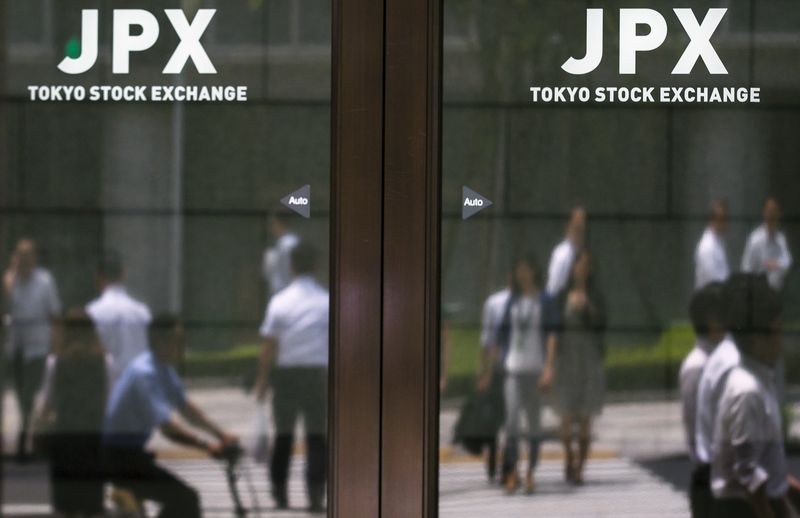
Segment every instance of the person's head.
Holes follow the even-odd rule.
[[[280,208],[282,209],[277,209],[271,212],[269,218],[269,230],[271,235],[276,239],[281,237],[289,232],[291,213],[286,209]]]
[[[776,198],[772,197],[768,197],[765,201],[762,212],[763,221],[770,234],[774,234],[778,229],[781,217],[781,208]]]
[[[81,353],[95,353],[100,354],[102,351],[102,346],[94,324],[89,316],[82,309],[75,309],[68,312],[61,322],[61,342],[57,345],[56,354],[60,356],[66,356]]]
[[[37,265],[38,257],[36,244],[34,240],[27,238],[23,238],[18,241],[15,251],[17,270],[18,274],[23,277],[28,277]]]
[[[290,256],[291,268],[294,277],[306,275],[314,275],[317,264],[317,252],[314,246],[305,241],[300,241],[296,246],[292,248]]]
[[[515,294],[519,294],[536,290],[540,287],[540,270],[534,254],[528,253],[515,259],[512,264],[512,290]]]
[[[178,316],[172,315],[160,315],[155,318],[152,323],[150,329],[150,348],[153,354],[159,361],[172,365],[176,365],[182,360],[185,349],[185,334],[182,320]]]
[[[724,338],[726,330],[725,323],[725,315],[723,293],[724,284],[717,282],[712,282],[695,292],[692,296],[689,306],[689,315],[695,333],[698,337],[703,338],[714,344],[718,343]]]
[[[717,200],[712,203],[710,208],[709,221],[709,225],[717,234],[722,235],[727,231],[729,215],[727,201],[723,200]]]
[[[731,333],[740,352],[766,365],[774,365],[781,353],[780,333],[782,308],[779,295],[771,288],[764,274],[753,274],[737,273],[730,277],[724,286],[723,295],[727,307],[726,316],[727,328]]]
[[[96,277],[99,288],[101,289],[111,284],[122,283],[124,276],[124,271],[122,259],[119,253],[113,250],[106,250],[97,265]]]
[[[587,220],[587,214],[585,208],[581,206],[576,206],[571,210],[566,230],[567,237],[574,243],[577,245],[582,245],[585,239]]]

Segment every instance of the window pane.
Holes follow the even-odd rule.
[[[316,45],[313,56],[291,45],[290,2],[244,0],[235,2],[96,2],[2,2],[0,16],[7,28],[0,103],[0,266],[3,276],[1,315],[4,373],[1,447],[10,460],[4,466],[2,516],[96,515],[145,509],[149,515],[201,516],[312,516],[326,507],[330,129],[330,10],[317,10],[305,33]],[[31,101],[28,85],[111,86],[173,88],[247,86],[248,102],[170,100],[162,102]],[[113,73],[113,7],[152,11],[160,36],[151,49],[130,52],[129,74]],[[217,72],[205,75],[195,71],[203,56],[195,49],[179,76],[161,73],[181,40],[192,39],[183,27],[174,29],[163,9],[183,7],[189,23],[198,23],[198,7],[217,9],[200,41]],[[65,56],[81,56],[81,8],[98,7],[100,42],[96,64],[83,74],[67,75],[56,67]],[[32,41],[48,42],[43,26],[52,28],[52,42],[35,54],[27,45]],[[144,13],[130,30],[133,39],[140,37]]]
[[[702,21],[710,8],[728,8],[711,41],[728,74],[711,75],[702,59],[687,76],[670,74],[691,41],[672,9],[686,6],[677,2],[559,1],[515,2],[444,0],[441,354],[439,513],[441,517],[528,516],[690,516],[689,486],[693,479],[710,499],[709,471],[694,436],[697,408],[707,428],[722,430],[719,440],[707,438],[718,500],[746,496],[729,464],[743,460],[733,446],[731,422],[739,418],[749,443],[776,449],[768,471],[774,499],[784,494],[787,471],[798,467],[791,445],[797,440],[792,393],[798,380],[800,281],[789,265],[800,243],[799,195],[797,138],[800,119],[800,80],[789,62],[798,57],[797,4],[713,0],[691,3],[695,18]],[[530,87],[623,87],[719,88],[760,86],[761,103],[533,102]],[[637,74],[620,75],[620,10],[635,7],[652,9],[664,17],[667,32],[663,45],[636,55]],[[603,9],[603,58],[596,70],[572,76],[561,67],[568,58],[587,55],[586,8]],[[702,367],[713,363],[718,350],[741,356],[733,383],[719,382],[729,396],[698,397]],[[775,418],[768,422],[757,413],[738,413],[732,402],[743,381],[762,375],[758,385]],[[467,32],[470,44],[455,44],[452,36]],[[765,273],[766,277],[742,277],[742,270]],[[724,286],[706,287],[711,280],[725,281]],[[755,313],[765,325],[756,331]]]

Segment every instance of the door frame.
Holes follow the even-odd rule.
[[[337,518],[366,517],[400,518],[436,516],[438,497],[438,425],[440,244],[442,21],[442,0],[333,0],[333,60],[332,129],[331,300],[330,463],[329,516]]]

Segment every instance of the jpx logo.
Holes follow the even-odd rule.
[[[659,48],[665,41],[668,33],[667,22],[660,13],[651,9],[634,8],[619,10],[619,74],[635,74],[637,54],[641,52],[648,52]],[[727,70],[717,54],[710,40],[727,12],[727,8],[713,8],[708,11],[702,22],[698,21],[690,8],[674,8],[674,12],[690,40],[688,45],[672,71],[674,75],[690,74],[699,58],[703,61],[710,74],[728,74]],[[583,75],[591,72],[599,66],[603,58],[603,9],[593,8],[587,9],[586,54],[582,59],[569,58],[561,68],[572,75]],[[646,26],[650,31],[639,31]]]
[[[118,9],[113,11],[112,72],[116,74],[129,74],[131,53],[144,51],[152,47],[158,39],[160,30],[159,22],[153,14],[145,10],[137,9]],[[200,74],[215,74],[216,70],[199,40],[215,15],[216,9],[199,9],[191,23],[181,9],[165,9],[164,12],[180,40],[177,47],[163,70],[163,74],[179,74],[190,59],[193,63]],[[91,69],[97,61],[98,53],[98,35],[99,15],[97,9],[87,9],[82,11],[81,53],[79,57],[65,57],[57,67],[66,74],[82,74]]]

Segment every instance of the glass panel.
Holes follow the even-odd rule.
[[[761,453],[756,463],[767,473],[766,493],[775,500],[785,493],[787,476],[782,447],[787,445],[789,471],[798,468],[793,446],[797,439],[794,393],[800,372],[800,278],[792,269],[790,255],[800,248],[800,183],[796,174],[800,161],[800,79],[790,61],[800,57],[796,3],[731,0],[691,2],[694,16],[702,21],[710,8],[728,8],[710,42],[729,73],[712,76],[701,59],[689,75],[670,75],[690,40],[672,9],[686,6],[670,0],[634,2],[444,0],[443,166],[441,315],[442,319],[439,510],[441,517],[606,516],[690,516],[689,486],[695,480],[697,494],[711,498],[706,459],[712,460],[717,497],[731,499],[721,516],[744,503],[746,473],[734,473],[726,462],[748,463],[730,437],[739,432]],[[760,87],[761,103],[663,103],[533,102],[530,87],[609,87]],[[653,8],[667,23],[665,42],[652,52],[638,52],[636,75],[619,74],[620,8]],[[604,54],[598,69],[584,75],[569,75],[561,66],[571,56],[586,56],[587,8],[603,9]],[[695,452],[698,410],[702,418],[710,457]],[[752,397],[758,386],[758,411],[737,409],[735,396]],[[715,381],[705,363],[736,372],[734,381]],[[740,270],[766,272],[766,278],[742,277]],[[726,365],[724,351],[745,359]],[[775,343],[782,343],[784,356],[777,362]]]
[[[7,456],[3,476],[2,516],[100,515],[145,509],[149,516],[245,516],[307,516],[323,513],[326,504],[330,133],[330,10],[324,0],[305,0],[315,21],[302,30],[316,44],[311,51],[294,46],[293,2],[253,1],[90,2],[25,0],[0,2],[7,54],[0,57],[0,89],[0,270],[2,274],[3,356],[2,452]],[[89,102],[33,102],[28,85],[248,87],[248,102]],[[160,37],[151,49],[131,53],[129,75],[112,73],[114,7],[150,10],[160,26]],[[194,25],[202,7],[217,9],[200,41],[218,73],[202,76],[194,70],[200,51],[194,50],[181,75],[161,73],[180,41],[192,38],[171,25],[164,8],[182,9]],[[99,9],[98,61],[88,72],[70,77],[56,68],[65,55],[81,55],[81,8]]]

